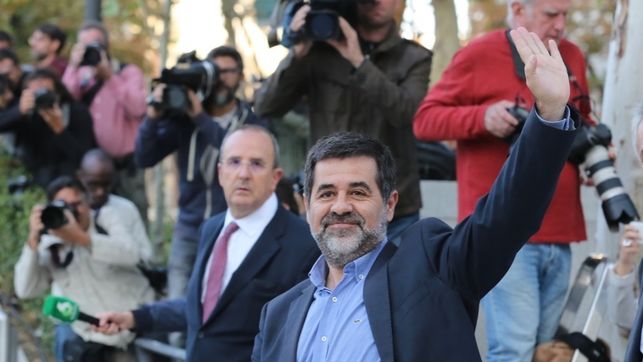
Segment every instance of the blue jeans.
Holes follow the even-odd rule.
[[[399,245],[399,236],[410,226],[419,220],[419,211],[411,214],[397,218],[393,219],[387,228],[387,236],[388,240],[393,242],[397,245]]]
[[[499,283],[481,301],[485,316],[486,332],[488,343],[487,362],[509,361],[514,362],[532,362],[535,345],[551,340],[554,336],[564,305],[569,282],[571,263],[571,252],[568,244],[526,244],[518,253],[508,272]]]
[[[196,257],[199,240],[173,235],[171,243],[171,249],[168,262],[168,297],[171,299],[179,298],[185,296],[187,287]]]

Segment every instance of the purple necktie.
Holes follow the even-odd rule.
[[[239,229],[239,227],[236,223],[231,222],[216,242],[213,249],[212,260],[208,274],[208,278],[205,297],[203,303],[203,315],[202,317],[204,324],[216,306],[223,284],[223,277],[227,261],[227,252],[229,239],[233,233]]]

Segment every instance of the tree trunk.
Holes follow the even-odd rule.
[[[433,49],[433,59],[430,80],[432,84],[436,84],[440,77],[443,71],[451,61],[453,55],[458,49],[460,45],[458,35],[457,17],[453,0],[432,0],[432,4],[434,8],[435,18],[435,32],[436,40]]]
[[[643,69],[639,66],[643,55],[643,49],[640,45],[640,36],[643,32],[643,24],[640,20],[643,15],[643,1],[618,0],[617,4],[610,47],[604,91],[602,122],[611,128],[613,137],[612,142],[619,152],[616,162],[616,168],[627,191],[632,198],[639,211],[643,210],[643,172],[639,166],[637,157],[633,151],[632,122],[636,108],[643,98]],[[599,210],[596,237],[600,251],[606,252],[610,256],[614,257],[618,250],[621,234],[610,233],[604,222],[604,217]]]

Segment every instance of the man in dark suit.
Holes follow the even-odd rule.
[[[309,152],[305,170],[305,201],[310,228],[323,254],[313,267],[308,279],[265,305],[253,351],[253,361],[480,361],[474,331],[479,301],[503,276],[519,249],[539,227],[570,149],[578,116],[571,117],[566,102],[569,95],[569,83],[565,66],[554,42],[549,43],[551,55],[536,35],[521,28],[511,33],[526,66],[527,82],[536,99],[537,111],[532,111],[523,131],[489,194],[481,199],[474,213],[453,229],[437,219],[426,219],[410,227],[404,235],[398,250],[386,240],[386,225],[392,218],[398,195],[395,189],[395,167],[389,150],[377,141],[355,134],[338,134],[321,139]]]
[[[265,303],[305,278],[310,267],[319,254],[305,222],[278,205],[274,190],[282,174],[276,159],[278,154],[276,141],[265,129],[255,126],[244,126],[229,134],[223,141],[218,172],[229,210],[206,221],[202,228],[201,238],[195,265],[185,298],[162,301],[126,313],[107,313],[100,315],[100,332],[111,333],[124,329],[134,329],[138,332],[156,332],[187,331],[186,353],[188,361],[211,361],[219,358],[229,361],[248,361],[251,355],[253,339],[257,332],[261,308]]]

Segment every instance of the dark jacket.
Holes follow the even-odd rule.
[[[267,127],[266,122],[257,118],[248,104],[240,101],[236,117],[226,130],[204,113],[199,114],[195,119],[150,119],[146,117],[140,128],[137,136],[134,155],[137,165],[141,167],[152,167],[170,154],[178,150],[177,163],[179,174],[179,213],[175,231],[176,235],[194,240],[198,240],[198,228],[205,219],[226,209],[223,192],[218,182],[216,163],[218,159],[220,145],[226,133],[244,124],[255,124]]]
[[[18,103],[0,113],[0,132],[13,132],[15,139],[15,153],[32,176],[34,183],[44,188],[55,178],[62,175],[74,176],[84,154],[96,145],[94,136],[92,119],[87,108],[79,102],[68,102],[61,105],[63,117],[68,123],[64,130],[59,134],[55,134],[38,113],[27,116],[20,113]]]
[[[186,298],[158,302],[134,311],[137,330],[141,332],[150,331],[187,331],[187,340],[186,344],[187,362],[226,360],[224,361],[250,361],[254,337],[257,334],[261,309],[266,302],[288,289],[305,278],[310,268],[319,255],[319,250],[311,236],[308,226],[304,221],[282,207],[278,207],[277,212],[230,280],[208,320],[202,324],[202,280],[210,254],[221,230],[225,219],[225,212],[207,220],[204,224],[195,265],[188,286]]]
[[[324,43],[315,44],[308,55],[299,60],[295,59],[292,50],[257,93],[255,107],[258,115],[265,117],[279,116],[290,110],[305,94],[309,105],[310,129],[312,142],[322,137],[340,131],[352,131],[372,136],[387,145],[392,151],[398,170],[397,188],[400,194],[400,199],[396,209],[396,217],[410,214],[420,210],[421,200],[415,144],[412,128],[413,117],[419,103],[427,92],[431,62],[431,52],[416,43],[403,39],[393,29],[388,37],[373,49],[360,67],[356,69],[334,49]]]
[[[571,147],[576,132],[561,131],[541,123],[532,112],[519,140],[516,144],[489,194],[481,199],[474,213],[453,229],[439,220],[432,218],[425,219],[413,225],[403,234],[400,246],[396,251],[390,247],[385,248],[375,262],[364,284],[364,302],[376,346],[382,361],[412,362],[419,361],[480,361],[474,333],[480,299],[500,280],[509,268],[515,255],[533,233],[537,231],[554,192],[557,180]],[[252,361],[295,361],[298,339],[315,290],[309,280],[304,282],[268,303],[263,309],[260,332],[255,341]],[[548,147],[541,147],[545,139]]]

